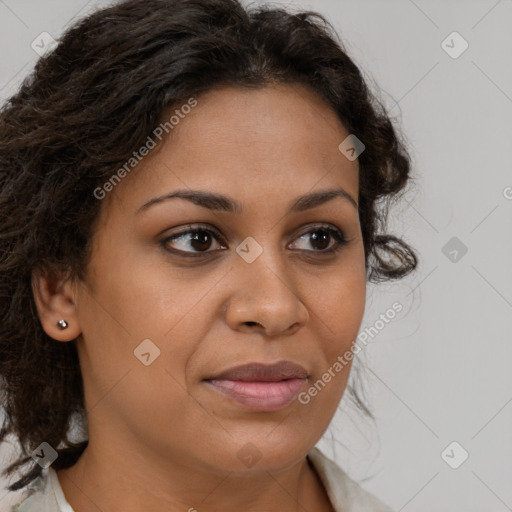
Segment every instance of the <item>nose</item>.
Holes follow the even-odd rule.
[[[249,332],[260,331],[268,336],[288,335],[293,334],[308,322],[309,316],[308,310],[300,298],[293,275],[287,270],[284,263],[276,265],[277,258],[272,257],[269,251],[264,251],[254,262],[248,263],[242,259],[236,262],[232,270],[232,293],[226,306],[226,322],[233,330]],[[269,262],[274,263],[271,268]]]

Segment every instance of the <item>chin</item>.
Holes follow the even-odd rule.
[[[251,439],[246,436],[245,439],[235,443],[231,451],[226,452],[226,445],[218,448],[215,452],[210,448],[209,455],[214,455],[214,459],[209,461],[211,464],[226,471],[242,474],[255,474],[263,471],[267,472],[276,473],[286,470],[298,463],[301,459],[305,457],[312,447],[304,446],[304,442],[292,443],[284,443],[280,440],[273,442],[267,437],[263,436],[258,439]]]

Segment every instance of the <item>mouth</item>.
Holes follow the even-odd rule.
[[[215,391],[226,397],[236,404],[248,410],[266,412],[275,411],[285,408],[294,401],[307,382],[308,378],[308,373],[303,367],[289,361],[282,361],[272,365],[268,365],[260,363],[253,363],[232,368],[204,381]]]

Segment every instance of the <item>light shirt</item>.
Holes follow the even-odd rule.
[[[394,512],[372,494],[362,488],[360,484],[351,478],[333,461],[322,453],[318,448],[314,447],[307,456],[323,484],[335,512]],[[55,470],[50,466],[42,471],[42,475],[30,483],[21,502],[11,508],[11,512],[74,512],[64,495]]]

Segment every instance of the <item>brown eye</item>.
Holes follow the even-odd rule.
[[[319,230],[311,233],[311,242],[312,246],[320,250],[324,250],[328,248],[330,244],[332,238],[332,234],[327,230],[323,229],[324,230]]]
[[[213,239],[210,233],[204,230],[198,231],[189,233],[192,235],[190,241],[191,245],[195,250],[200,251],[208,250],[212,244]]]
[[[318,226],[301,235],[298,239],[305,240],[313,248],[313,252],[326,253],[331,253],[336,251],[348,243],[343,234],[339,229],[323,226]],[[310,249],[305,248],[304,250],[312,252]]]
[[[173,252],[198,253],[215,252],[209,250],[215,242],[222,238],[217,230],[210,228],[195,227],[197,228],[182,231],[165,238],[161,243],[167,250],[171,244],[173,248],[169,249]],[[191,248],[193,251],[186,250]]]

